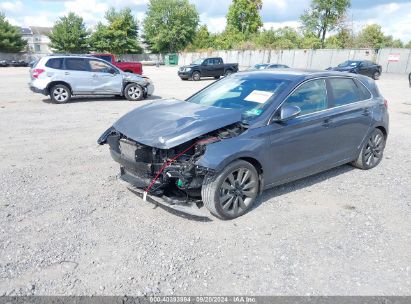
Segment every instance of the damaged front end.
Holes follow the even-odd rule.
[[[103,134],[97,142],[102,145],[107,143],[110,147],[110,152],[113,159],[120,164],[120,178],[132,186],[131,190],[140,196],[154,203],[158,203],[179,211],[197,216],[206,216],[198,210],[203,206],[201,198],[201,188],[206,175],[213,174],[213,170],[197,165],[197,161],[205,152],[207,146],[228,138],[237,136],[246,130],[247,126],[241,123],[235,123],[230,125],[197,137],[177,146],[170,148],[161,148],[149,146],[138,142],[128,137],[112,127]]]

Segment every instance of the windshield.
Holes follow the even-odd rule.
[[[206,106],[234,109],[241,109],[245,119],[250,119],[262,114],[269,104],[287,85],[289,81],[283,79],[279,79],[265,75],[259,75],[247,74],[245,75],[235,75],[228,77],[216,82],[188,99],[187,101]]]
[[[192,62],[192,64],[202,64],[204,60],[204,58],[200,58]]]
[[[343,63],[338,66],[340,67],[355,67],[361,62],[359,61],[347,61],[343,62]]]

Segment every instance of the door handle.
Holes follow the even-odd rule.
[[[99,76],[97,74],[93,74],[92,76],[93,78],[97,78]]]
[[[63,73],[66,75],[70,75],[70,73],[68,72]]]
[[[330,126],[331,120],[332,119],[325,119],[322,124],[322,126],[328,128]]]
[[[364,116],[369,116],[371,113],[369,109],[364,109],[363,113],[361,114]]]

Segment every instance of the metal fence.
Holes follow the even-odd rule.
[[[331,49],[309,50],[298,49],[292,50],[238,50],[220,51],[198,52],[185,52],[179,54],[179,65],[186,65],[198,58],[205,57],[222,57],[225,62],[239,63],[239,67],[249,67],[259,63],[282,63],[294,68],[311,69],[325,69],[331,66],[335,66],[346,60],[355,59],[366,59],[374,61],[381,65],[385,73],[411,73],[411,49],[400,49],[386,48],[381,49],[377,52],[371,49]],[[129,61],[140,61],[146,64],[152,64],[158,62],[164,62],[164,56],[159,54],[124,54],[117,57],[121,59]],[[18,60],[22,59],[28,61],[44,56],[45,54],[11,53],[0,53],[0,60]]]
[[[392,73],[411,73],[411,49],[396,49],[388,48],[386,49],[381,49],[377,52],[371,49],[346,49],[342,50],[338,49],[302,50],[303,49],[287,50],[239,50],[221,51],[195,52],[179,53],[179,65],[186,65],[198,58],[205,57],[222,57],[225,62],[239,63],[240,67],[249,67],[261,63],[278,63],[285,64],[293,68],[310,69],[325,69],[332,66],[336,66],[346,60],[352,60],[354,59],[375,61],[382,66],[383,72]]]

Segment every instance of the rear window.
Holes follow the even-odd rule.
[[[54,69],[62,69],[63,67],[63,59],[61,58],[50,58],[45,65],[47,67]]]
[[[340,106],[345,105],[356,102],[360,100],[360,91],[357,86],[351,78],[331,78],[329,80],[334,103],[335,106]]]
[[[66,69],[68,70],[87,71],[89,70],[89,66],[86,60],[81,58],[66,58],[65,61]]]

